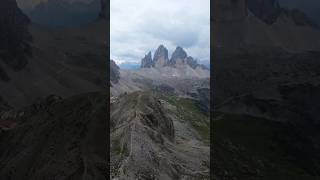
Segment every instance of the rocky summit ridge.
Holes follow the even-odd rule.
[[[149,68],[153,67],[157,68],[164,67],[176,67],[186,65],[190,66],[192,69],[196,69],[198,66],[199,68],[208,70],[208,68],[203,65],[199,64],[198,64],[197,60],[190,56],[189,57],[187,53],[182,47],[178,46],[177,46],[175,50],[172,54],[170,59],[169,60],[168,54],[168,50],[164,45],[160,45],[155,52],[153,57],[152,59],[152,54],[150,50],[141,61],[141,68]]]

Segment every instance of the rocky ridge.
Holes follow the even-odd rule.
[[[149,68],[154,66],[152,59],[152,56],[150,51],[146,56],[145,54],[145,56],[141,61],[141,68]]]
[[[111,137],[111,150],[110,173],[111,179],[166,179],[170,180],[177,179],[209,179],[209,147],[204,143],[204,139],[200,138],[197,131],[187,123],[187,119],[183,120],[175,113],[177,108],[166,101],[167,100],[160,99],[150,92],[133,92],[135,93],[124,94],[115,99],[111,104],[111,121],[110,125]]]

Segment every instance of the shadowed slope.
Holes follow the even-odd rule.
[[[40,102],[18,112],[19,116],[13,115],[11,120],[17,123],[15,127],[5,131],[0,134],[0,177],[4,180],[17,180],[24,179],[29,180],[62,179],[90,179],[101,180],[106,179],[107,175],[106,169],[107,163],[106,126],[106,118],[107,95],[104,93],[92,93],[75,96],[67,99],[62,99],[55,96],[51,96]]]

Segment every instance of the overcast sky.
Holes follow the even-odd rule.
[[[188,55],[192,56],[204,62],[209,61],[210,51],[210,0],[134,0],[111,0],[110,24],[111,42],[111,58],[118,63],[127,62],[139,62],[149,50],[152,51],[152,55],[157,47],[162,44],[169,49],[169,57],[177,46],[181,46],[187,51]]]

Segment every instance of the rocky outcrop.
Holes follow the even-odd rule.
[[[145,56],[142,60],[141,63],[141,68],[149,68],[154,66],[154,64],[152,58],[151,51],[146,55]]]
[[[191,67],[194,69],[198,66],[198,64],[196,60],[194,59],[192,58],[194,57],[188,56],[186,59],[186,63]]]
[[[169,65],[173,67],[179,67],[177,66],[187,65],[194,69],[198,68],[198,67],[204,70],[209,70],[206,66],[198,63],[197,60],[187,54],[185,50],[181,47],[178,46],[175,51],[174,51],[170,60]]]
[[[110,60],[110,81],[113,83],[117,83],[119,81],[120,77],[120,71],[119,71],[120,69],[117,65],[113,60]]]
[[[183,48],[178,46],[172,54],[172,56],[170,60],[170,65],[181,65],[185,63],[185,59],[187,58],[187,54],[184,50]]]
[[[0,60],[1,60],[15,70],[20,70],[25,67],[28,62],[27,58],[32,54],[30,43],[32,38],[28,30],[28,25],[31,23],[27,16],[23,14],[21,10],[19,9],[15,0],[2,0],[0,3]],[[0,79],[4,80],[7,79],[5,70],[0,66]]]
[[[168,50],[162,45],[160,45],[157,50],[156,50],[154,55],[153,62],[155,67],[162,67],[168,65],[169,60],[168,57]]]

